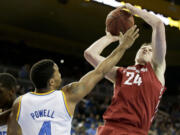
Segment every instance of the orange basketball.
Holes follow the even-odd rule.
[[[118,8],[114,10],[109,13],[106,19],[106,25],[107,31],[111,33],[113,35],[117,35],[115,36],[119,35],[120,32],[124,33],[123,34],[130,28],[134,25],[134,18],[131,13],[128,12],[122,9]]]

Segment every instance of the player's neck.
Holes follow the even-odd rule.
[[[38,93],[46,93],[51,91],[55,89],[46,88],[44,89],[35,89],[35,92]]]
[[[135,65],[145,65],[149,62],[142,61],[135,61]]]
[[[145,65],[147,63],[141,63],[135,62],[135,65]]]

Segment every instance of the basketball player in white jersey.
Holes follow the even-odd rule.
[[[0,113],[0,135],[6,135],[7,133],[7,120],[9,116],[11,110],[10,109],[12,105],[14,100],[15,100],[16,96],[15,94],[16,88],[17,83],[16,80],[11,74],[7,73],[0,73],[0,108],[2,109]]]
[[[135,40],[138,36],[138,29],[134,26],[127,31],[123,37],[124,40],[121,43],[110,55],[93,70],[81,78],[78,82],[74,82],[64,87],[63,87],[61,91],[59,90],[61,82],[61,75],[59,71],[58,67],[53,61],[48,59],[42,60],[33,65],[31,69],[30,76],[31,80],[36,88],[34,92],[28,93],[22,96],[15,101],[13,107],[12,112],[8,121],[8,135],[66,135],[70,135],[71,123],[75,108],[78,102],[90,92],[94,87],[104,76],[120,59],[125,49],[129,48],[133,44]]]

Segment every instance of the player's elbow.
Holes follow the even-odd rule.
[[[92,52],[88,50],[84,51],[84,57],[88,62],[94,66],[94,61],[96,61],[96,59]]]
[[[88,50],[85,50],[84,53],[84,57],[86,60],[89,56],[89,54]]]
[[[164,25],[162,21],[158,18],[154,23],[154,28],[163,29],[164,27]]]
[[[85,50],[84,53],[84,58],[87,60],[89,60],[92,56],[91,52],[89,50]]]

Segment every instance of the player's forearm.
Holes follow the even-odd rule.
[[[160,24],[158,28],[159,29],[154,29],[153,32],[152,36],[152,40],[153,56],[154,62],[158,64],[162,64],[165,58],[166,52],[166,44],[165,33],[165,29],[164,24]]]
[[[124,54],[127,48],[125,47],[124,46],[125,43],[123,43],[117,47],[103,62],[99,64],[96,70],[98,70],[100,72],[104,75],[111,69],[112,69],[112,67],[116,65],[120,60]]]
[[[160,24],[158,23],[161,23],[161,20],[157,17],[149,12],[148,11],[139,9],[135,7],[131,7],[133,8],[129,9],[133,11],[133,14],[135,14],[139,16],[140,17],[150,25],[152,26],[152,28],[156,27]]]
[[[103,36],[103,37],[93,43],[90,47],[85,50],[85,54],[88,53],[92,55],[94,54],[97,55],[98,54],[99,55],[103,50],[105,48],[110,44],[115,41],[111,40],[113,39],[108,38],[108,36]]]
[[[106,58],[100,55],[95,55],[91,52],[85,52],[84,56],[87,62],[91,64],[93,67],[97,67],[98,64],[102,62],[102,61]]]
[[[84,51],[84,56],[87,61],[93,66],[95,67],[101,62],[105,59],[104,57],[100,56],[101,53],[104,49],[105,48],[114,41],[106,36],[104,36],[95,42],[88,48]]]
[[[105,48],[110,44],[113,42],[115,42],[110,38],[107,37],[109,36],[104,36],[98,40],[91,45],[87,50],[93,50],[95,53],[100,54],[103,50]]]

